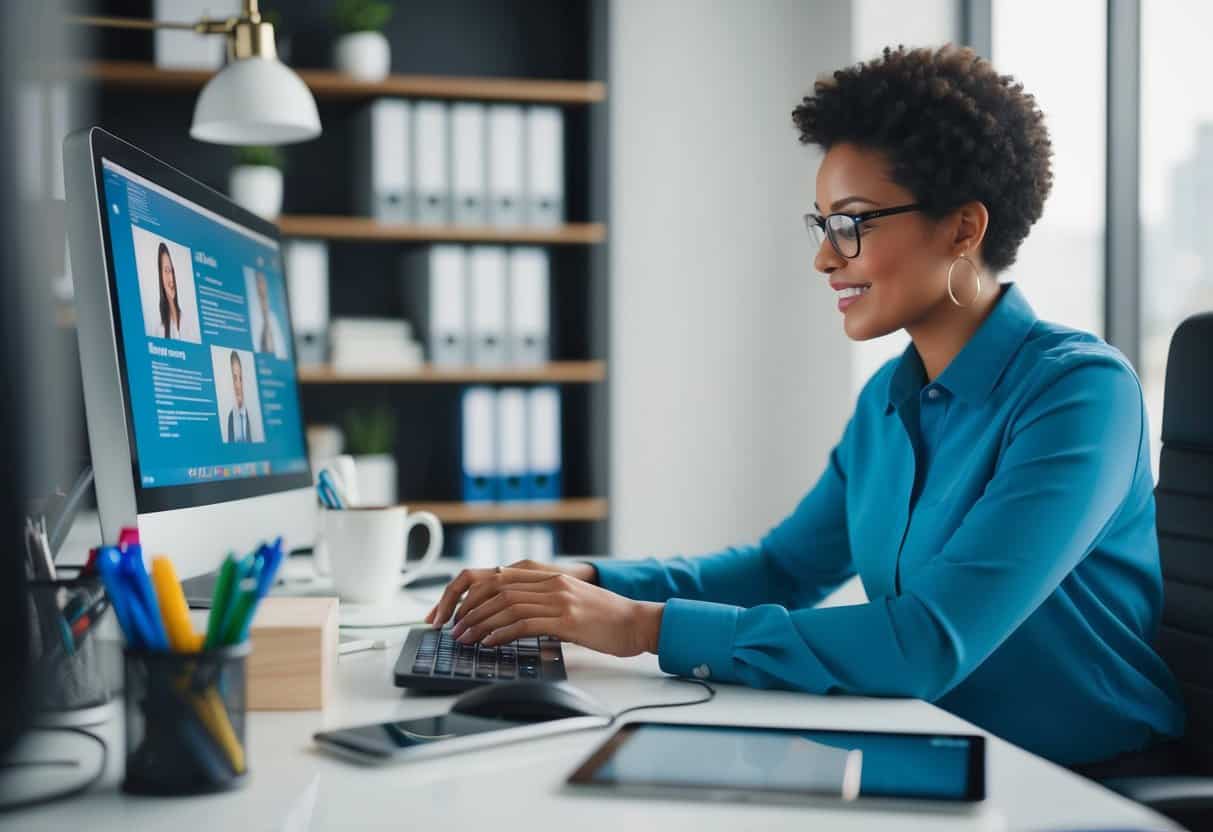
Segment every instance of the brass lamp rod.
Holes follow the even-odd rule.
[[[223,33],[228,30],[230,21],[222,20],[212,20],[204,18],[195,23],[163,21],[157,21],[138,18],[99,16],[67,15],[64,20],[70,24],[111,28],[149,30],[166,29],[194,31],[200,34]]]
[[[194,23],[170,21],[160,21],[129,17],[85,15],[67,15],[64,21],[70,24],[100,27],[147,30],[166,29],[194,31],[199,34],[224,34],[230,32],[238,22],[261,23],[257,0],[244,0],[244,13],[240,18],[218,19],[203,18]]]

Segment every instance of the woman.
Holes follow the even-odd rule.
[[[160,319],[164,338],[182,339],[182,314],[179,302],[174,266],[167,245],[161,241],[158,248],[159,297]]]
[[[816,208],[805,218],[818,244],[814,264],[837,292],[845,332],[859,341],[905,328],[913,344],[869,380],[822,476],[792,514],[755,545],[700,558],[551,566],[524,562],[500,571],[466,570],[447,589],[428,619],[437,627],[455,614],[457,638],[493,645],[541,632],[621,656],[656,651],[666,672],[767,687],[926,699],[1038,754],[1068,765],[1103,760],[1182,732],[1183,716],[1175,680],[1150,645],[1159,619],[1161,584],[1145,412],[1139,382],[1125,357],[1095,336],[1038,320],[1019,288],[995,278],[1010,267],[1051,186],[1049,138],[1035,99],[968,49],[945,47],[937,51],[899,49],[820,81],[792,114],[802,140],[826,151],[816,178]],[[858,572],[870,602],[848,607],[812,608],[824,595]]]

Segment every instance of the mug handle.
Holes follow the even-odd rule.
[[[430,512],[422,511],[414,513],[410,511],[406,519],[405,534],[405,546],[407,552],[407,540],[408,534],[414,526],[420,524],[425,526],[429,533],[429,545],[422,559],[414,566],[409,566],[403,577],[402,586],[406,586],[426,572],[435,563],[442,551],[444,539],[442,525],[438,518]]]

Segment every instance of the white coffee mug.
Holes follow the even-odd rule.
[[[340,510],[323,510],[323,533],[335,590],[342,600],[360,603],[384,604],[391,600],[401,587],[416,579],[432,566],[442,552],[443,532],[439,518],[428,512],[409,512],[406,506],[358,507]],[[429,532],[429,545],[422,559],[415,564],[410,564],[404,575],[408,532],[417,524],[425,525]]]

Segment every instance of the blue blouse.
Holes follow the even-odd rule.
[[[756,544],[694,559],[597,562],[600,585],[634,599],[666,602],[659,639],[659,662],[666,673],[823,693],[923,698],[1037,754],[1067,765],[1098,760],[1143,747],[1158,735],[1180,735],[1185,720],[1176,681],[1151,646],[1160,615],[1162,592],[1146,417],[1140,383],[1124,355],[1095,336],[1039,320],[1018,288],[1009,283],[979,331],[931,384],[913,345],[869,380],[820,480],[790,515]],[[814,603],[858,572],[870,602],[848,607],[814,608]]]

